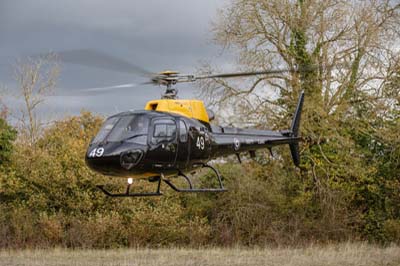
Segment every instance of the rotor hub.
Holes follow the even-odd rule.
[[[163,99],[175,99],[177,96],[178,90],[174,88],[171,86],[176,84],[181,81],[180,80],[179,72],[175,71],[167,70],[162,72],[158,73],[158,75],[153,77],[152,80],[155,83],[159,85],[163,85],[167,87],[166,90],[162,96]]]

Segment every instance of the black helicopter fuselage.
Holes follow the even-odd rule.
[[[108,118],[101,129],[88,148],[86,155],[86,163],[91,169],[105,175],[122,177],[145,178],[157,177],[161,175],[168,176],[178,175],[178,173],[185,173],[202,166],[212,159],[223,156],[248,152],[253,156],[256,149],[270,148],[276,145],[289,144],[291,150],[294,163],[299,165],[298,144],[299,140],[298,131],[300,119],[302,100],[300,100],[290,130],[276,131],[213,126],[207,123],[194,119],[171,113],[148,111],[134,111],[121,113]]]

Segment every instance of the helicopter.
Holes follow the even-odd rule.
[[[203,75],[185,75],[175,71],[164,71],[157,74],[153,74],[127,62],[96,51],[78,50],[80,51],[64,52],[59,55],[63,61],[71,63],[129,72],[134,71],[150,76],[149,80],[142,84],[149,84],[165,86],[166,90],[160,99],[152,100],[146,103],[144,110],[120,112],[107,118],[96,135],[91,141],[87,149],[85,160],[88,167],[96,172],[109,176],[127,178],[127,186],[124,193],[111,193],[102,184],[97,187],[109,197],[129,197],[162,196],[161,184],[164,183],[177,192],[226,192],[219,170],[209,164],[212,159],[235,154],[241,163],[240,154],[247,153],[254,159],[256,150],[261,149],[270,149],[274,146],[288,144],[294,165],[300,166],[299,142],[303,139],[299,136],[299,131],[302,109],[304,101],[304,92],[300,93],[296,109],[289,129],[275,131],[244,128],[224,127],[210,123],[215,117],[214,113],[206,108],[203,101],[195,99],[179,99],[177,95],[178,91],[174,87],[177,83],[192,82],[204,79],[221,78],[228,78],[270,74],[297,71],[292,69],[271,70]],[[201,168],[208,168],[212,170],[219,186],[211,188],[199,188],[195,187],[189,174]],[[144,179],[156,183],[154,192],[131,192],[131,187],[134,179]],[[186,188],[178,187],[174,182],[174,178],[183,178],[188,183]]]

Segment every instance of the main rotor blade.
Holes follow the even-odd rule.
[[[117,89],[130,88],[135,87],[141,84],[130,83],[128,84],[124,84],[112,86],[103,87],[99,87],[93,88],[84,89],[81,91],[88,92],[103,92]]]
[[[70,50],[57,52],[55,53],[60,61],[63,62],[91,67],[93,67],[120,72],[134,74],[132,73],[137,73],[145,76],[149,76],[153,75],[153,73],[131,63],[124,60],[107,54],[96,50],[88,49],[80,49],[78,50]]]
[[[303,72],[309,71],[312,69],[305,69],[301,70],[297,69],[277,69],[275,70],[253,71],[249,72],[245,72],[227,73],[210,75],[198,76],[195,77],[195,79],[199,79],[216,78],[227,78],[240,77],[258,75],[277,74],[281,73],[290,72]]]
[[[120,90],[124,91],[128,91],[128,88],[134,88],[144,84],[145,83],[129,83],[127,84],[123,84],[111,86],[99,87],[87,88],[79,89],[71,91],[70,89],[66,90],[66,88],[65,88],[59,92],[58,92],[53,96],[78,96],[76,97],[83,96],[90,96],[106,94],[113,93],[115,92],[120,93]]]

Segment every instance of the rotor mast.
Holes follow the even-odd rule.
[[[162,99],[175,99],[177,98],[178,90],[172,86],[175,85],[179,82],[188,82],[195,81],[195,79],[193,75],[179,75],[179,72],[175,71],[173,71],[167,70],[169,71],[164,71],[159,73],[159,75],[152,78],[152,82],[157,84],[166,86],[166,90],[165,91],[163,95],[162,93]]]

